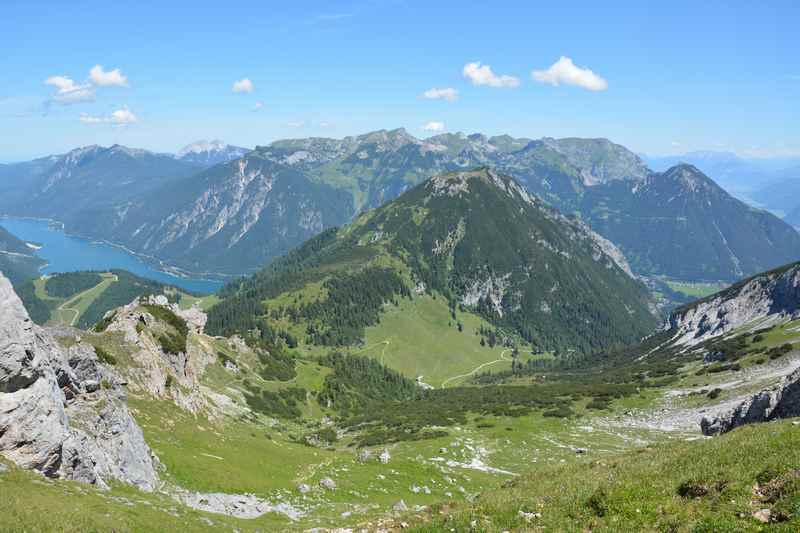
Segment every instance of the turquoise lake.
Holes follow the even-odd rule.
[[[133,254],[112,245],[66,234],[58,225],[41,220],[14,218],[0,218],[0,225],[20,239],[41,245],[40,249],[35,253],[49,264],[41,269],[43,273],[68,272],[83,270],[93,270],[124,269],[142,277],[177,286],[194,292],[209,293],[216,292],[224,282],[213,280],[185,278],[161,271]]]

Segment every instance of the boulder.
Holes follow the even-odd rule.
[[[328,490],[332,490],[336,489],[336,484],[334,480],[328,477],[321,479],[319,483],[321,487],[322,487]]]

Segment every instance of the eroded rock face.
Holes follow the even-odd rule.
[[[158,484],[155,460],[126,404],[124,392],[115,373],[100,363],[91,345],[80,343],[64,350],[47,331],[33,324],[7,279],[0,274],[0,454],[22,467],[36,470],[49,477],[72,479],[106,487],[109,481],[116,480],[132,484],[143,490],[152,491]]]
[[[704,435],[714,435],[724,433],[742,425],[763,422],[778,419],[800,416],[800,368],[785,377],[777,386],[762,391],[749,398],[730,411],[713,419],[703,418],[701,422],[701,429]]]
[[[668,326],[675,334],[675,344],[692,346],[711,338],[730,332],[741,326],[762,318],[759,328],[771,323],[800,316],[800,262],[783,269],[758,275],[709,299],[676,311],[670,318]]]

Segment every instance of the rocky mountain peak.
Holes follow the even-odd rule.
[[[703,192],[722,191],[722,189],[710,178],[703,173],[696,167],[690,164],[682,163],[672,167],[665,172],[661,174],[662,179],[675,183],[683,189],[693,193]]]

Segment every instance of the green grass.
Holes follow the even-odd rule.
[[[423,381],[437,388],[449,378],[469,373],[482,364],[502,359],[503,348],[499,346],[492,348],[480,345],[480,338],[475,334],[481,326],[491,328],[489,324],[473,314],[457,312],[457,320],[462,322],[464,330],[460,333],[451,317],[445,300],[440,297],[435,300],[429,296],[416,296],[411,300],[401,299],[398,307],[388,306],[382,315],[380,324],[366,329],[364,349],[355,349],[351,352],[376,358],[385,364],[411,378],[423,375]],[[484,370],[505,370],[510,368],[510,361],[502,361],[486,366]],[[452,386],[467,381],[466,377],[449,381],[447,385]],[[510,357],[510,350],[505,354]]]
[[[182,309],[188,309],[197,303],[202,310],[206,311],[218,303],[220,299],[216,294],[212,294],[204,296],[194,296],[181,292],[180,294],[179,307]]]
[[[666,281],[666,284],[673,290],[690,297],[699,298],[703,298],[720,291],[727,286],[725,283],[715,282],[694,282],[672,281]]]
[[[788,421],[744,427],[724,436],[705,441],[673,442],[647,447],[612,458],[538,468],[514,481],[508,487],[484,493],[474,505],[455,509],[443,516],[434,515],[431,522],[418,524],[414,531],[493,531],[538,529],[545,531],[731,531],[760,531],[765,527],[752,517],[752,512],[768,507],[775,513],[786,513],[786,522],[772,524],[769,531],[797,531],[800,526],[800,486],[793,474],[800,465],[800,432]],[[781,476],[789,480],[784,487],[784,494],[773,503],[754,495],[755,480]],[[708,494],[696,497],[683,497],[679,493],[682,487],[699,487]],[[519,512],[541,514],[528,522]],[[773,473],[761,474],[768,468]]]
[[[49,480],[36,473],[9,466],[9,471],[0,474],[0,529],[4,532],[73,532],[77,533],[102,532],[136,533],[146,531],[184,531],[191,532],[238,529],[244,531],[285,529],[285,522],[274,515],[266,515],[260,519],[258,525],[223,516],[195,511],[181,505],[164,495],[143,493],[125,485],[114,485],[110,491],[103,491],[82,483],[69,481]]]

